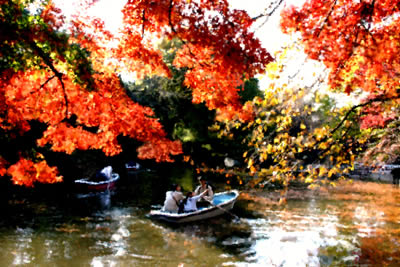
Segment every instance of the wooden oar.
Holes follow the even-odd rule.
[[[204,200],[208,202],[211,206],[216,207],[221,210],[233,217],[234,217],[234,218],[237,222],[240,221],[240,218],[236,215],[225,209],[219,206],[212,203],[212,201],[207,200],[203,198]]]

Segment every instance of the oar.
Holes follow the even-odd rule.
[[[240,218],[236,215],[225,209],[219,206],[212,203],[212,201],[207,200],[203,198],[203,199],[209,203],[210,203],[211,206],[216,207],[221,210],[233,217],[234,217],[235,221],[238,221],[236,222],[240,221]]]

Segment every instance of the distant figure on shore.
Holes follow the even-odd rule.
[[[392,170],[391,173],[393,177],[393,184],[398,186],[399,185],[400,177],[400,168],[396,168]]]

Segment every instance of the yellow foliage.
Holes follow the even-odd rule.
[[[248,167],[252,167],[253,165],[253,160],[250,158],[248,162]]]
[[[314,179],[310,176],[309,176],[305,179],[305,183],[310,183],[310,184],[314,182]]]
[[[271,154],[275,151],[273,151],[273,146],[270,144],[268,144],[267,147],[267,153]]]
[[[323,176],[329,171],[324,167],[320,167],[319,170],[319,176]]]
[[[319,144],[319,148],[324,150],[328,148],[328,143],[327,142],[323,142]]]
[[[307,187],[310,189],[315,189],[321,187],[319,185],[315,184],[311,184]]]

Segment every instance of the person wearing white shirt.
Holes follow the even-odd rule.
[[[206,179],[201,176],[197,178],[200,184],[195,190],[194,193],[194,195],[198,195],[206,191],[207,193],[203,198],[198,201],[197,206],[198,207],[208,207],[213,200],[214,195],[212,187],[207,183]]]
[[[172,212],[178,212],[178,206],[180,202],[180,201],[184,199],[183,193],[181,191],[181,186],[179,185],[173,185],[171,191],[167,191],[166,194],[166,198],[164,202],[163,210],[165,211]]]
[[[188,192],[185,199],[183,200],[184,204],[184,212],[190,212],[198,210],[197,205],[197,201],[207,193],[207,190],[198,195],[194,195],[194,193],[192,192]]]

